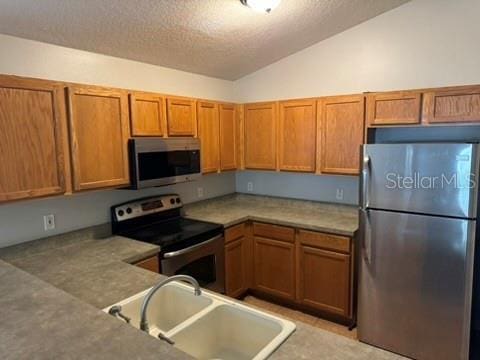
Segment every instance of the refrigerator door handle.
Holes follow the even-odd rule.
[[[370,174],[370,165],[371,161],[369,156],[365,154],[362,160],[362,177],[361,179],[362,183],[361,206],[364,210],[365,209],[369,206],[369,195],[368,197],[369,185],[368,185]]]
[[[363,252],[363,258],[367,264],[371,264],[372,241],[370,220],[369,211],[365,209],[360,210],[361,215],[361,219],[362,229],[361,233],[362,239],[361,244]]]

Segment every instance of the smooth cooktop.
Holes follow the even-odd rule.
[[[125,231],[119,234],[133,239],[158,245],[160,246],[162,252],[174,251],[180,249],[197,244],[215,236],[222,234],[223,230],[223,226],[218,224],[179,217],[177,218],[163,221],[139,227]]]

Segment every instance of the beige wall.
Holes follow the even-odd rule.
[[[147,64],[68,48],[9,36],[0,34],[0,73],[56,80],[82,83],[158,92],[219,100],[234,101],[232,83],[228,81]]]
[[[235,82],[236,99],[240,101],[254,101],[355,93],[359,92],[480,83],[480,29],[479,24],[480,0],[413,0],[408,3],[335,36],[292,55]]]

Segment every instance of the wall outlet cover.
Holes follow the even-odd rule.
[[[203,187],[198,187],[197,190],[197,194],[198,198],[202,198],[204,195],[204,191]]]
[[[337,188],[336,191],[336,199],[339,200],[343,200],[344,196],[344,192],[343,189],[339,188]]]
[[[252,192],[253,190],[253,182],[248,182],[247,185],[247,191]]]
[[[55,216],[52,214],[48,214],[50,215],[46,215],[43,217],[44,221],[44,230],[47,231],[54,230],[55,228]]]

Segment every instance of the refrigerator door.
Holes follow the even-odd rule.
[[[470,329],[471,295],[475,230],[476,221],[373,210],[361,211],[361,235],[359,280],[358,335],[361,341],[419,360],[468,359]]]
[[[476,214],[477,195],[478,155],[479,148],[478,144],[459,143],[433,143],[429,144],[381,144],[363,145],[363,161],[361,202],[363,208],[383,209],[445,216],[475,218]]]

